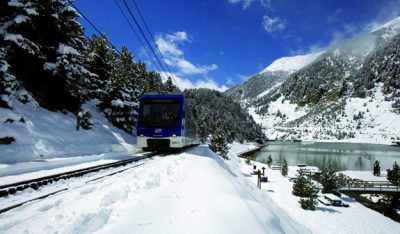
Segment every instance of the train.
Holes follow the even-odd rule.
[[[144,94],[139,101],[139,106],[137,132],[137,146],[145,151],[168,151],[181,149],[193,145],[199,144],[199,139],[197,131],[196,115],[193,108],[191,108],[191,101],[189,98],[185,98],[183,94]]]

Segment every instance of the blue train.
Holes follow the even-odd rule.
[[[140,97],[139,108],[139,114],[137,130],[137,145],[144,150],[155,151],[166,151],[174,149],[179,149],[199,143],[197,132],[197,128],[195,114],[190,106],[190,100],[179,94],[168,94],[159,95],[147,94]]]

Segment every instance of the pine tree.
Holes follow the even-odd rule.
[[[312,211],[316,210],[317,201],[312,197],[308,198],[301,198],[299,202],[302,208],[306,210],[314,210]]]
[[[225,159],[228,159],[227,155],[229,148],[227,144],[226,138],[224,137],[223,130],[220,128],[218,128],[212,135],[211,143],[210,148],[213,151],[217,153]]]
[[[288,174],[288,164],[285,158],[284,158],[282,162],[281,169],[281,173],[283,176],[287,176]]]
[[[107,85],[111,78],[111,74],[112,74],[115,68],[115,62],[118,55],[115,49],[110,47],[107,41],[108,40],[105,35],[99,36],[94,35],[89,42],[87,53],[87,61],[89,70],[98,76],[92,82],[90,97],[93,98],[97,98],[100,100],[104,100]]]
[[[397,163],[396,161],[393,165],[392,169],[388,169],[387,179],[393,184],[395,185],[399,185],[400,183],[400,168]]]
[[[200,140],[203,143],[205,143],[209,134],[208,132],[207,125],[207,117],[203,114],[201,114],[198,120],[198,127],[199,125],[198,131],[200,132],[198,132]]]
[[[146,87],[145,92],[148,93],[163,93],[163,86],[160,74],[153,71],[147,74],[146,83]]]
[[[66,0],[14,0],[1,4],[4,14],[0,20],[3,26],[0,32],[2,45],[4,45],[5,60],[9,67],[7,72],[15,77],[27,89],[33,94],[41,105],[50,108],[60,109],[65,108],[73,110],[86,100],[91,79],[95,77],[85,66],[86,42],[81,25],[77,21],[78,15]]]
[[[373,175],[376,176],[380,176],[380,170],[381,170],[379,161],[377,160],[376,160],[373,167]]]
[[[164,90],[168,93],[173,93],[178,91],[178,88],[173,84],[172,79],[170,76],[167,79],[167,80],[164,85],[165,86]]]
[[[271,154],[269,154],[268,158],[266,164],[267,162],[267,164],[270,169],[273,161],[273,160],[271,156]]]
[[[339,177],[334,173],[336,173],[331,162],[329,162],[327,168],[322,172],[321,177],[321,183],[323,187],[322,193],[330,193],[336,190],[340,187],[339,182]]]
[[[299,196],[302,197],[313,197],[317,195],[319,190],[317,186],[312,182],[311,178],[307,177],[301,169],[293,185],[293,192],[292,190],[293,195]]]
[[[137,116],[138,102],[140,92],[134,79],[134,66],[133,57],[126,47],[122,47],[122,51],[121,55],[117,57],[115,69],[111,75],[111,79],[106,88],[106,96],[101,106],[105,109],[106,116],[115,126],[124,130],[130,134],[134,131],[137,121]]]

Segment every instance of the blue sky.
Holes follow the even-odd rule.
[[[400,0],[135,0],[153,35],[155,40],[178,84],[182,88],[192,88],[205,87],[221,90],[232,87],[241,83],[251,75],[257,73],[277,59],[281,57],[317,52],[355,35],[369,31],[374,27],[392,19],[400,15]],[[158,70],[118,9],[117,2],[124,8],[123,0],[75,0],[75,4],[100,30],[106,34],[111,42],[119,48],[123,45],[127,46],[134,55],[136,60],[145,61],[150,70]],[[95,32],[85,20],[79,20],[85,29],[85,33],[89,36]],[[131,7],[133,15],[140,19],[135,9],[132,0],[124,0]]]

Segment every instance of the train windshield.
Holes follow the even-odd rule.
[[[141,125],[145,127],[152,127],[171,126],[179,125],[180,99],[176,98],[163,99],[151,98],[146,99],[142,99],[141,104],[141,112],[140,117]]]

